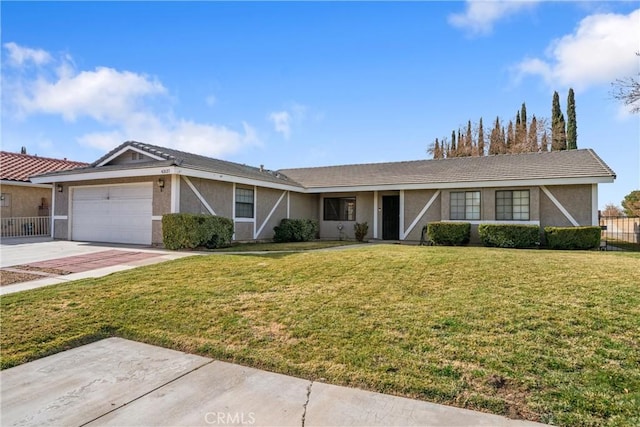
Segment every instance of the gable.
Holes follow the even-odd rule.
[[[101,166],[113,165],[117,165],[136,164],[146,162],[155,161],[158,159],[153,158],[146,154],[133,149],[129,149],[116,156],[110,160],[106,163],[102,164]]]

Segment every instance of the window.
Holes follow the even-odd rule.
[[[235,201],[235,214],[236,218],[254,218],[254,189],[236,188]]]
[[[324,221],[355,221],[355,216],[356,200],[354,196],[349,198],[324,198]]]
[[[510,190],[508,191],[496,191],[496,220],[529,220],[529,190]]]
[[[11,205],[11,195],[8,193],[1,193],[0,198],[0,206],[3,207],[10,207]]]
[[[480,191],[469,191],[467,192],[454,192],[450,193],[450,220],[480,220]]]

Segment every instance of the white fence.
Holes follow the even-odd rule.
[[[3,218],[0,221],[0,235],[3,237],[9,237],[50,236],[50,222],[51,218],[48,216],[42,216],[40,217],[25,217]]]

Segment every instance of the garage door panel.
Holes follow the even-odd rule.
[[[152,183],[131,185],[121,185],[94,187],[85,187],[74,189],[72,200],[72,240],[93,241],[118,243],[151,244],[152,188]]]

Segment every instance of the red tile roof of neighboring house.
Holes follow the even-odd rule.
[[[72,161],[65,159],[56,159],[23,154],[0,151],[0,179],[3,180],[29,182],[31,176],[49,172],[73,169],[80,167],[88,166],[87,163]]]

